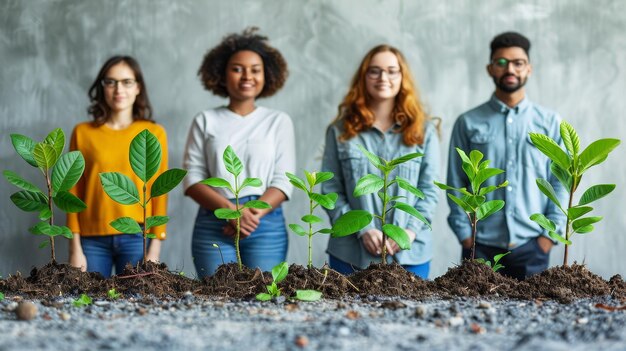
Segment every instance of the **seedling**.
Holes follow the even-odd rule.
[[[48,236],[49,240],[41,243],[40,248],[50,245],[51,253],[51,261],[55,263],[55,237],[60,235],[70,239],[74,236],[68,227],[54,225],[53,202],[62,212],[75,213],[83,210],[87,207],[84,202],[68,191],[77,183],[84,171],[85,163],[82,154],[78,151],[74,151],[63,154],[65,143],[65,136],[62,130],[57,128],[52,131],[43,141],[37,143],[25,136],[18,134],[11,134],[11,141],[17,153],[30,165],[39,169],[45,178],[47,195],[36,186],[22,178],[14,172],[7,170],[3,172],[4,177],[12,184],[18,187],[22,190],[11,195],[11,201],[22,210],[30,212],[39,212],[40,222],[28,229],[32,234]]]
[[[488,179],[504,172],[503,170],[496,168],[489,168],[489,160],[482,161],[483,155],[479,150],[471,150],[469,157],[459,148],[455,148],[462,161],[462,168],[468,178],[472,191],[468,191],[465,187],[457,188],[441,183],[435,181],[434,183],[443,190],[450,190],[459,192],[463,197],[458,197],[450,193],[446,194],[451,200],[464,210],[470,222],[472,230],[472,238],[471,259],[475,259],[475,251],[476,237],[478,221],[483,220],[502,209],[506,203],[502,200],[494,200],[486,201],[486,195],[509,184],[507,180],[499,185],[493,185],[481,188],[481,185]]]
[[[363,228],[375,218],[380,221],[383,234],[381,257],[381,263],[386,264],[386,241],[388,237],[394,240],[402,250],[406,250],[411,248],[410,237],[403,228],[387,222],[387,218],[392,210],[398,210],[403,211],[416,218],[432,229],[426,218],[413,206],[401,201],[404,196],[391,196],[388,192],[391,186],[395,185],[413,194],[420,199],[424,199],[424,194],[407,180],[398,176],[394,180],[389,179],[390,174],[398,165],[424,155],[419,153],[411,153],[392,160],[388,161],[368,151],[360,145],[357,145],[361,151],[375,167],[381,171],[383,178],[373,174],[368,174],[359,179],[353,192],[355,197],[376,193],[382,202],[382,213],[376,214],[361,210],[353,210],[338,219],[332,229],[332,237],[340,237],[351,234]]]
[[[268,301],[274,298],[281,296],[281,291],[278,287],[278,283],[284,280],[288,273],[289,266],[287,262],[282,262],[275,266],[272,270],[272,277],[273,279],[271,285],[266,285],[267,293],[260,293],[256,295],[256,299],[260,301]],[[319,300],[323,294],[321,292],[314,290],[296,290],[296,294],[294,298],[301,301],[306,301],[310,302]]]
[[[235,246],[238,266],[241,272],[243,266],[240,254],[239,244],[240,238],[240,222],[244,209],[271,209],[271,206],[266,202],[258,200],[251,200],[242,205],[239,202],[239,195],[242,190],[247,187],[262,187],[262,181],[257,178],[245,178],[242,183],[239,183],[239,176],[243,170],[243,164],[237,156],[230,145],[224,150],[223,159],[226,169],[234,178],[234,183],[232,184],[226,180],[221,178],[209,178],[200,182],[213,187],[227,188],[234,196],[235,200],[235,209],[223,208],[217,209],[214,213],[217,218],[228,220],[236,220]]]
[[[150,189],[150,196],[147,196],[147,184],[160,168],[162,155],[161,146],[158,140],[151,132],[146,129],[139,133],[131,142],[129,152],[129,161],[135,175],[143,181],[142,194],[140,199],[138,189],[132,180],[127,176],[118,172],[100,173],[99,177],[104,190],[109,197],[116,202],[125,205],[139,204],[143,209],[143,226],[139,225],[136,220],[130,217],[120,217],[109,224],[120,233],[133,234],[142,233],[143,239],[143,264],[146,264],[147,239],[157,237],[153,234],[148,234],[149,230],[154,227],[166,224],[169,220],[169,216],[156,216],[146,217],[146,207],[153,198],[166,194],[178,185],[187,173],[185,170],[175,168],[165,171],[157,177]]]
[[[214,243],[211,245],[219,250],[217,251],[219,251],[222,263],[223,266],[225,262],[224,261],[223,255],[221,249],[219,245],[215,243]]]
[[[3,293],[1,291],[0,293],[0,301],[4,300],[5,297]]]
[[[615,188],[615,184],[605,184],[593,185],[584,192],[577,205],[574,205],[574,194],[581,182],[583,174],[590,168],[605,161],[609,153],[621,143],[619,139],[601,139],[593,142],[584,150],[580,153],[580,141],[577,133],[571,125],[564,121],[560,125],[560,133],[565,147],[565,151],[553,140],[548,136],[537,133],[529,133],[530,139],[537,148],[551,160],[550,171],[566,189],[569,195],[568,206],[564,207],[560,202],[552,185],[544,179],[537,179],[536,183],[542,193],[548,197],[567,217],[564,237],[557,233],[557,228],[555,223],[544,215],[539,213],[532,214],[530,218],[548,232],[549,236],[565,245],[563,265],[568,266],[568,248],[572,243],[570,239],[573,233],[584,234],[591,232],[594,228],[593,224],[598,222],[603,218],[598,216],[582,217],[594,209],[587,205],[611,193]]]
[[[476,259],[477,262],[482,263],[492,268],[493,272],[496,272],[501,269],[506,267],[499,263],[499,262],[503,257],[511,253],[511,251],[508,251],[508,252],[500,254],[494,256],[493,261],[493,265],[492,267],[492,263],[488,260],[481,258]]]
[[[107,297],[112,300],[115,300],[121,297],[121,294],[117,292],[115,288],[113,288],[107,291]]]
[[[92,298],[85,294],[81,294],[79,298],[74,300],[73,299],[72,305],[75,307],[84,307],[92,304]]]
[[[308,231],[298,224],[289,224],[289,228],[298,235],[308,237],[308,268],[312,269],[312,238],[316,233],[329,234],[333,233],[331,228],[323,228],[313,232],[313,224],[322,222],[321,218],[313,214],[314,210],[320,205],[329,210],[334,209],[338,197],[336,193],[322,194],[313,192],[315,186],[333,178],[334,174],[331,172],[314,172],[310,173],[305,170],[304,172],[307,180],[307,185],[303,179],[302,179],[293,174],[287,172],[286,174],[292,184],[297,188],[305,192],[309,200],[309,213],[300,219],[308,225]]]

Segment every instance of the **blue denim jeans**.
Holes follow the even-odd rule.
[[[216,218],[212,211],[200,207],[195,223],[192,240],[192,250],[193,260],[199,279],[214,274],[218,266],[224,263],[237,262],[234,237],[224,236],[223,229],[227,221]],[[282,208],[278,207],[261,218],[259,226],[249,237],[240,240],[239,244],[242,262],[245,266],[252,268],[259,268],[264,271],[270,271],[276,265],[286,259],[288,241],[286,228]],[[251,200],[258,199],[258,196],[249,196],[240,199],[241,204]],[[223,256],[223,263],[220,254],[220,249]],[[212,245],[217,244],[219,249]]]
[[[143,239],[141,234],[115,234],[117,235],[95,236],[81,236],[81,245],[87,260],[87,270],[90,272],[98,272],[106,278],[110,277],[112,272],[113,264],[115,264],[115,273],[118,274],[122,273],[126,264],[129,263],[136,266],[143,258]],[[150,239],[148,239],[148,246]]]
[[[347,275],[353,273],[357,271],[352,265],[333,256],[329,254],[329,264],[331,268],[340,273]],[[419,277],[423,279],[427,279],[429,273],[430,261],[423,264],[417,265],[402,265],[403,268]]]

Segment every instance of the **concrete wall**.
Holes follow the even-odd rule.
[[[41,140],[52,128],[61,127],[68,135],[76,123],[87,120],[87,90],[102,63],[111,55],[123,53],[137,57],[143,68],[158,122],[164,125],[169,134],[170,166],[180,167],[188,127],[196,112],[227,102],[204,91],[195,75],[204,53],[226,34],[254,25],[259,27],[283,53],[290,66],[290,77],[284,89],[274,97],[258,103],[286,111],[295,121],[298,144],[298,169],[319,169],[324,127],[334,118],[337,106],[360,59],[374,45],[387,42],[401,49],[406,55],[432,115],[443,117],[443,147],[446,151],[452,124],[460,113],[488,99],[494,87],[485,70],[489,42],[494,35],[505,30],[518,30],[531,38],[534,71],[527,88],[531,100],[559,111],[580,133],[584,145],[600,137],[626,137],[626,120],[621,116],[626,110],[626,81],[624,74],[626,67],[626,2],[573,0],[549,1],[490,0],[484,1],[382,1],[364,0],[342,1],[322,0],[248,1],[136,0],[130,1],[73,0],[0,0],[0,168],[13,170],[31,179],[37,179],[37,171],[23,162],[12,150],[9,133],[22,133]],[[584,184],[616,182],[617,191],[596,204],[596,214],[606,216],[593,233],[575,238],[570,260],[587,263],[593,271],[605,277],[626,272],[624,223],[620,200],[626,199],[626,165],[619,159],[624,149],[623,145],[602,165],[592,170]],[[34,213],[23,213],[8,200],[15,188],[2,179],[0,185],[0,275],[27,271],[48,261],[48,250],[36,249],[41,239],[26,232],[36,221]],[[194,275],[190,246],[192,226],[197,206],[177,188],[170,197],[171,220],[162,258],[170,267]],[[431,277],[437,276],[459,261],[460,249],[445,220],[448,210],[441,193],[441,203],[434,221],[435,249]],[[290,234],[289,261],[306,263],[306,240]],[[294,223],[307,208],[303,197],[297,194],[286,209],[287,220]],[[325,237],[315,240],[315,264],[320,265],[325,259]],[[552,252],[552,265],[561,263],[562,246]],[[60,239],[59,260],[66,260],[67,243]]]

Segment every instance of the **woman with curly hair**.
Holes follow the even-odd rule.
[[[206,54],[198,73],[206,89],[214,94],[228,99],[229,104],[200,112],[194,119],[188,136],[184,159],[184,168],[189,172],[184,182],[185,194],[195,200],[200,206],[193,231],[192,252],[197,274],[201,277],[213,274],[222,261],[221,254],[212,244],[219,245],[225,263],[236,262],[234,240],[236,220],[226,221],[217,219],[213,213],[218,208],[234,208],[234,195],[224,188],[213,188],[199,182],[210,177],[220,177],[232,182],[233,178],[226,170],[222,158],[224,150],[230,145],[241,159],[245,167],[240,177],[260,178],[263,184],[261,188],[251,187],[245,188],[240,194],[240,204],[257,199],[269,203],[273,208],[269,210],[244,209],[241,219],[240,248],[243,265],[268,271],[286,258],[287,244],[287,234],[281,204],[288,199],[292,191],[292,187],[284,172],[295,172],[295,146],[293,125],[289,116],[283,112],[256,105],[256,99],[274,95],[284,84],[288,74],[286,62],[278,50],[270,46],[267,38],[256,33],[256,28],[250,28],[239,34],[230,34]]]
[[[412,193],[397,187],[392,187],[392,196],[402,196],[405,202],[411,204],[428,219],[432,218],[439,198],[433,182],[439,175],[439,144],[437,127],[431,122],[424,110],[404,56],[396,48],[386,45],[380,45],[370,50],[362,61],[352,80],[350,88],[338,109],[338,116],[327,130],[322,169],[336,174],[333,179],[322,184],[322,192],[326,194],[334,192],[339,195],[335,209],[327,211],[332,223],[349,210],[361,209],[380,214],[382,205],[377,193],[354,198],[353,192],[358,180],[366,174],[379,172],[358,149],[358,145],[385,159],[390,160],[406,154],[418,152],[425,155],[400,165],[390,177],[399,176],[407,180],[424,192],[425,199],[421,200]],[[375,220],[355,235],[330,239],[328,245],[329,263],[332,268],[344,274],[348,274],[367,267],[370,263],[379,261],[383,243],[383,235],[379,220]],[[404,228],[412,241],[411,250],[402,251],[392,239],[386,240],[387,258],[399,263],[408,270],[425,279],[428,275],[432,251],[431,233],[428,227],[405,212],[392,211],[388,222]]]
[[[105,62],[89,90],[91,105],[88,110],[94,120],[78,124],[73,130],[70,142],[70,149],[81,151],[85,159],[85,170],[83,176],[71,191],[87,204],[87,209],[79,213],[68,213],[67,224],[74,234],[70,247],[69,261],[71,265],[93,272],[99,272],[105,277],[110,277],[114,265],[116,274],[121,274],[127,262],[135,265],[143,259],[143,236],[139,233],[135,235],[122,234],[110,226],[110,222],[120,217],[130,217],[142,222],[144,213],[140,207],[120,205],[111,199],[103,190],[99,177],[100,172],[120,172],[130,176],[139,189],[144,182],[134,174],[128,160],[129,147],[133,138],[146,128],[155,135],[161,144],[163,158],[157,175],[167,170],[168,157],[166,132],[163,127],[154,122],[146,85],[138,62],[130,56],[114,56]],[[150,241],[146,259],[154,261],[159,261],[161,240],[165,239],[165,225],[151,228],[150,232],[158,238]],[[167,196],[162,196],[150,200],[146,209],[149,216],[166,214]]]

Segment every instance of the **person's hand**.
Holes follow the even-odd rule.
[[[72,267],[80,268],[82,272],[86,272],[87,268],[87,262],[86,257],[81,249],[79,252],[75,251],[70,253],[69,262]]]
[[[157,239],[152,239],[148,248],[148,251],[146,255],[146,260],[149,261],[153,262],[158,263],[160,259],[161,244],[161,240]]]
[[[537,239],[537,241],[538,245],[543,252],[545,254],[549,253],[551,249],[554,244],[549,238],[543,236],[539,236]]]
[[[394,255],[394,254],[399,252],[402,250],[394,240],[389,238],[386,243],[387,243],[387,250],[390,255]],[[416,235],[413,231],[406,229],[405,230],[405,231],[409,237],[409,242],[412,243],[415,239]]]
[[[461,243],[463,248],[466,249],[471,249],[473,245],[473,241],[471,237],[470,237],[466,239],[464,239]]]
[[[242,211],[242,215],[239,220],[240,220],[240,238],[243,239],[249,236],[253,232],[254,232],[260,223],[260,219],[258,215],[254,213],[248,208],[244,208]],[[225,226],[223,231],[224,235],[229,236],[234,236],[236,233],[237,219],[233,219],[228,221],[230,225]]]
[[[363,245],[368,252],[373,255],[380,255],[382,248],[382,238],[383,234],[380,230],[376,229],[370,229],[365,232],[361,238]]]

